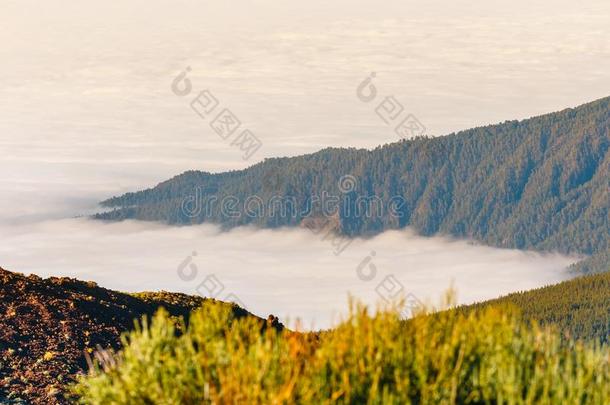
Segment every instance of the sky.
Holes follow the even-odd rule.
[[[154,1],[15,1],[3,1],[0,22],[0,242],[6,246],[0,264],[15,263],[24,270],[39,269],[37,259],[14,261],[14,232],[30,228],[33,245],[44,244],[48,234],[35,227],[55,221],[54,233],[77,225],[64,220],[97,211],[97,201],[150,186],[189,169],[217,172],[244,168],[269,157],[302,155],[330,146],[371,148],[400,139],[375,112],[380,100],[392,96],[425,127],[425,133],[434,136],[511,119],[521,119],[574,106],[610,95],[610,2],[592,0],[583,4],[571,1],[407,1],[316,0]],[[189,106],[193,96],[206,89],[263,143],[260,149],[247,161],[230,142],[218,136]],[[357,98],[357,87],[373,73],[378,96],[372,103]],[[172,81],[188,67],[192,93],[180,97],[172,92]],[[227,258],[235,254],[228,243],[219,254]],[[63,258],[66,272],[75,267],[68,257]]]

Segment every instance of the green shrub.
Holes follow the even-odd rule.
[[[420,314],[408,322],[402,322],[394,311],[379,311],[371,316],[363,306],[352,304],[349,318],[333,330],[319,334],[306,334],[261,328],[260,321],[252,317],[236,318],[229,309],[216,303],[208,302],[192,314],[188,326],[176,324],[161,310],[149,324],[145,319],[141,326],[124,338],[124,346],[116,364],[98,363],[88,376],[83,376],[73,390],[86,404],[331,404],[463,404],[605,404],[610,397],[610,350],[593,344],[564,343],[554,331],[523,322],[514,310],[492,307],[466,314],[456,311],[446,311],[431,315]]]

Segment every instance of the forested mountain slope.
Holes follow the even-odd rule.
[[[366,235],[409,225],[425,236],[440,233],[475,239],[494,246],[588,254],[608,254],[610,166],[610,97],[577,107],[520,121],[510,121],[434,138],[420,138],[381,146],[373,150],[343,149],[329,148],[313,154],[290,158],[269,159],[244,170],[215,174],[197,171],[186,172],[147,190],[109,199],[102,204],[114,210],[95,216],[100,219],[117,220],[131,218],[181,224],[211,222],[228,227],[249,224],[267,227],[303,224],[304,218],[330,216],[311,196],[339,196],[338,211],[333,217],[341,232],[347,235]],[[284,216],[271,209],[280,196]],[[221,205],[227,198],[234,200],[228,213]],[[192,200],[200,209],[184,209]],[[607,262],[597,266],[593,270],[607,270]],[[248,206],[254,195],[261,199]],[[382,210],[377,209],[378,198],[382,201]]]
[[[469,310],[477,310],[487,306],[495,306],[509,304],[519,308],[524,318],[534,320],[543,325],[553,325],[565,336],[573,339],[596,340],[605,343],[610,342],[610,272],[580,277],[554,285],[533,290],[515,293],[496,299],[462,308]]]

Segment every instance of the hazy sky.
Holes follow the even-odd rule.
[[[380,97],[393,95],[426,126],[428,134],[438,135],[479,125],[545,113],[607,96],[610,88],[610,3],[606,1],[399,1],[318,0],[308,1],[162,1],[3,1],[0,22],[0,184],[3,194],[0,210],[16,209],[15,214],[39,214],[41,209],[64,207],[65,197],[78,206],[90,204],[97,199],[157,182],[189,168],[217,171],[244,167],[266,157],[309,153],[327,146],[372,147],[397,140],[397,135],[374,113],[374,103],[366,104],[355,98],[356,86],[373,71]],[[190,65],[194,91],[208,89],[263,141],[263,147],[248,163],[190,110],[188,98],[176,97],[169,89],[174,76]],[[22,198],[38,199],[24,205]],[[47,194],[39,205],[41,189]]]
[[[0,265],[13,266],[15,270],[78,274],[103,279],[126,260],[141,272],[163,272],[154,260],[172,263],[196,248],[189,242],[176,247],[163,258],[140,258],[130,239],[117,237],[106,252],[82,252],[123,229],[86,222],[79,231],[61,219],[92,212],[100,199],[149,186],[188,169],[219,171],[245,167],[267,157],[306,154],[328,146],[374,147],[399,138],[375,113],[376,103],[364,103],[356,97],[356,87],[373,71],[379,97],[393,96],[425,125],[428,135],[441,135],[474,126],[542,114],[610,95],[610,5],[609,1],[395,1],[321,0],[303,1],[253,0],[218,1],[114,0],[54,1],[4,0],[0,12],[0,246]],[[189,108],[191,96],[207,88],[263,142],[262,148],[248,162]],[[381,258],[392,271],[404,271],[422,282],[444,287],[452,276],[471,267],[466,262],[431,282],[425,270],[429,262],[402,267],[400,236],[394,235],[388,245],[398,250]],[[502,273],[518,272],[528,288],[557,278],[565,260],[531,258],[533,266],[519,267],[520,257]],[[276,249],[252,255],[262,262],[251,265],[253,274],[261,269],[287,276],[291,256],[309,258],[298,244],[284,246],[285,258]],[[213,261],[230,272],[237,254],[236,241],[224,234]],[[184,98],[172,94],[172,79],[189,65],[193,94]],[[490,285],[469,289],[470,281],[462,284],[464,297],[493,296],[507,287],[489,280]],[[305,274],[332,274],[333,263],[299,263]],[[168,280],[160,276],[141,286],[160,289]],[[342,266],[349,269],[370,249],[368,245]],[[150,236],[159,244],[171,232],[157,230]],[[496,259],[471,271],[487,275]],[[138,289],[132,278],[122,286],[108,279],[112,286]],[[462,256],[462,246],[454,243],[447,252]],[[256,305],[265,310],[274,306],[263,298]],[[92,242],[84,248],[76,234]],[[324,292],[315,304],[331,299]],[[267,297],[274,286],[257,292]],[[344,303],[346,288],[336,293]],[[265,268],[265,259],[276,264]],[[487,280],[476,276],[467,280]]]

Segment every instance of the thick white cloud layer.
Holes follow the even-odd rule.
[[[262,316],[272,313],[284,319],[301,318],[306,327],[329,327],[345,311],[349,293],[371,305],[382,301],[377,291],[389,299],[389,291],[399,291],[387,287],[397,282],[404,287],[403,295],[413,294],[420,300],[437,302],[444,291],[452,285],[456,288],[460,304],[494,297],[514,291],[530,289],[564,280],[569,277],[564,268],[576,259],[554,254],[543,255],[536,253],[491,248],[438,237],[428,238],[418,237],[407,231],[390,231],[368,240],[356,239],[337,256],[330,241],[303,229],[257,230],[250,228],[238,228],[228,232],[221,232],[214,226],[171,227],[158,224],[131,221],[111,224],[82,219],[69,219],[14,226],[4,226],[0,242],[0,256],[3,267],[26,273],[32,272],[42,276],[61,275],[96,281],[103,286],[124,291],[165,290],[215,295],[220,299],[237,298],[251,311]]]

